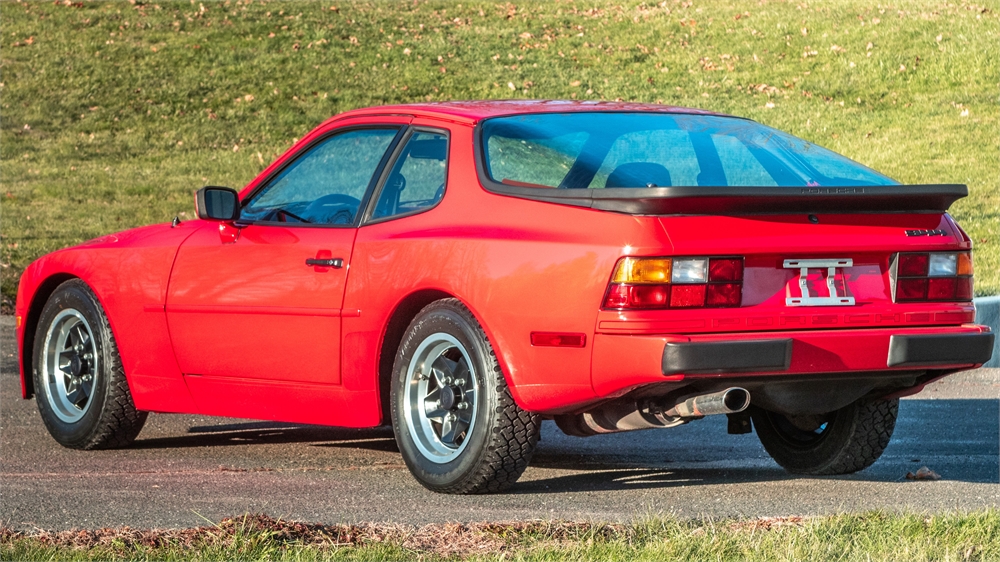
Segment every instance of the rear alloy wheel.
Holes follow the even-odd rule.
[[[838,410],[826,414],[793,416],[771,412],[755,406],[751,411],[753,425],[763,446],[776,462],[791,473],[811,475],[833,475],[854,473],[870,466],[879,458],[889,442],[893,432],[898,412],[898,398],[886,400],[860,399]]]
[[[422,485],[436,492],[467,494],[501,491],[514,483],[526,468],[538,439],[540,418],[519,408],[512,398],[490,343],[473,315],[456,299],[446,299],[430,304],[421,311],[409,326],[396,356],[391,390],[392,422],[398,446],[409,469]]]
[[[110,327],[101,305],[87,285],[78,279],[61,284],[50,297],[42,311],[35,336],[33,354],[33,376],[37,407],[50,434],[65,447],[79,449],[100,449],[125,447],[135,440],[148,415],[135,409]]]

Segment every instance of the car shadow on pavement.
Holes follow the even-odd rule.
[[[795,479],[796,477],[785,472],[779,468],[748,468],[744,469],[732,468],[723,469],[709,468],[629,468],[625,467],[611,468],[583,467],[576,465],[577,470],[588,470],[586,472],[520,482],[511,490],[511,494],[534,494],[647,489],[761,482],[776,482]]]
[[[138,438],[130,448],[139,449],[165,449],[257,444],[280,444],[303,443],[321,447],[362,449],[387,452],[398,452],[391,428],[384,427],[357,429],[270,422],[247,422],[222,425],[197,426],[189,428],[187,435],[172,437]]]

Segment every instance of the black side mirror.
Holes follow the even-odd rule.
[[[196,213],[200,219],[216,221],[236,221],[239,216],[239,204],[237,192],[231,188],[215,186],[206,186],[196,191]]]

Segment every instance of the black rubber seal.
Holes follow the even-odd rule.
[[[993,353],[995,333],[968,333],[962,334],[915,335],[891,335],[887,363],[887,367],[924,366],[966,364],[982,364],[990,360]]]
[[[667,375],[682,373],[694,374],[705,373],[721,373],[759,371],[780,371],[789,370],[792,351],[792,338],[782,339],[710,342],[669,342],[664,348],[662,359],[662,374]]]

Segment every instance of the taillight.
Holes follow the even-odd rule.
[[[624,257],[617,262],[603,306],[612,309],[653,309],[719,307],[740,307],[742,299],[743,259],[728,257],[668,258],[646,258]]]
[[[923,253],[900,253],[896,255],[890,270],[891,279],[893,283],[893,297],[895,302],[948,301],[971,301],[973,293],[973,264],[970,252],[925,252]]]

